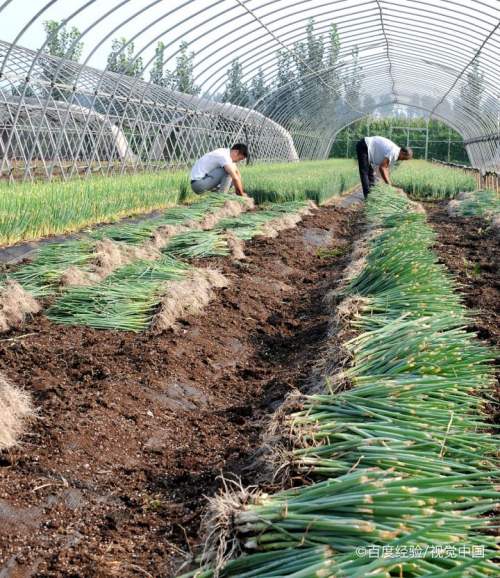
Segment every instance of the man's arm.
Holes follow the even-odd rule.
[[[244,190],[241,175],[238,169],[235,164],[228,164],[224,166],[224,170],[231,176],[236,192],[240,196],[247,196]]]
[[[383,162],[380,164],[379,169],[382,178],[386,184],[391,185],[390,176],[389,170],[390,162],[388,158],[385,158]]]

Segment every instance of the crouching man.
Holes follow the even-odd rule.
[[[248,149],[246,145],[238,143],[233,145],[231,149],[221,148],[212,151],[206,154],[198,160],[192,168],[191,177],[191,185],[192,189],[195,193],[200,194],[209,191],[228,192],[233,184],[237,195],[243,196],[247,196],[244,190],[242,179],[237,163],[248,157]]]

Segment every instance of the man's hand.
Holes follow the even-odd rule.
[[[389,172],[389,168],[390,164],[389,159],[386,158],[386,159],[380,164],[379,169],[380,174],[385,183],[391,186],[390,176]]]
[[[247,196],[243,188],[243,184],[239,170],[235,164],[229,164],[224,166],[224,170],[230,175],[237,194],[240,196]]]

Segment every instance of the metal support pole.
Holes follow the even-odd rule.
[[[428,160],[428,156],[429,140],[429,119],[427,119],[426,125],[425,144],[425,160]]]

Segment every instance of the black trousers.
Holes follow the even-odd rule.
[[[357,142],[356,147],[360,176],[364,197],[367,198],[371,187],[375,184],[376,180],[375,173],[373,168],[369,161],[367,145],[364,139],[362,139]]]

